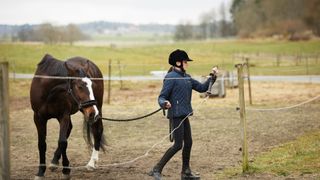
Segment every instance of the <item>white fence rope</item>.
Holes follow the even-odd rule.
[[[113,77],[115,76],[111,77],[111,80],[178,80],[191,79],[192,77],[171,78],[167,78],[160,76],[157,77],[153,76],[135,76],[129,77],[131,76],[125,77]],[[29,75],[24,78],[25,79],[39,78],[48,79],[53,79],[66,80],[83,79],[80,77],[62,76],[56,76],[38,75],[33,75],[31,76]],[[105,78],[89,78],[92,80],[103,80],[105,81],[110,79],[107,77],[103,77]],[[229,80],[227,79],[234,80],[238,78],[234,77],[231,77],[229,78],[223,77],[224,80]],[[201,77],[196,76],[194,79],[200,79]],[[208,78],[211,76],[204,76],[202,77]],[[221,79],[222,78],[218,77],[217,80]]]
[[[246,110],[253,111],[276,111],[283,110],[292,109],[303,105],[311,102],[316,100],[320,98],[320,95],[319,95],[315,97],[305,101],[298,104],[286,107],[274,108],[261,109],[259,108],[246,108]]]
[[[305,76],[251,76],[251,80],[258,81],[276,81],[301,82],[316,83],[320,83],[320,76],[318,75],[309,75]],[[117,76],[113,76],[109,79],[112,81],[161,81],[167,79],[167,80],[180,79],[190,79],[189,77],[173,78],[164,78],[164,76],[121,76],[123,77]],[[57,79],[62,79],[60,80],[67,79],[65,80],[72,79],[81,79],[80,77],[58,76],[37,75],[29,74],[15,74],[11,73],[9,78],[16,79],[29,79],[36,78]],[[222,76],[222,77],[218,76],[217,80],[221,80],[223,78],[223,80],[232,81],[237,81],[237,77],[235,76],[228,77]],[[202,78],[207,78],[210,76],[194,76],[191,78],[201,81]],[[91,78],[91,80],[102,80],[106,81],[110,78],[106,76],[103,78]]]

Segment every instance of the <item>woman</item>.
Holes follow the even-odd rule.
[[[186,52],[182,50],[177,49],[169,55],[169,64],[172,65],[164,80],[162,89],[158,99],[159,104],[163,109],[168,109],[168,113],[167,117],[171,122],[173,133],[174,144],[169,148],[158,163],[157,163],[149,174],[149,175],[154,177],[157,180],[161,180],[161,173],[165,165],[178,151],[182,149],[182,164],[181,179],[200,179],[200,177],[193,174],[190,168],[190,163],[189,165],[192,143],[192,139],[190,123],[188,117],[192,115],[193,111],[191,105],[192,89],[193,89],[199,92],[206,92],[208,89],[210,81],[214,82],[216,79],[216,74],[215,76],[216,69],[213,69],[213,73],[211,73],[212,76],[203,84],[191,78],[191,76],[185,73],[188,67],[188,62],[192,61],[188,56]]]

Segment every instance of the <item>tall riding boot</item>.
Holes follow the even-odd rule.
[[[179,149],[180,148],[175,148],[175,146],[174,146],[170,148],[169,148],[158,163],[157,164],[148,174],[151,176],[153,176],[155,180],[161,180],[161,173],[163,168],[166,164],[173,156]]]
[[[181,180],[200,180],[200,176],[196,175],[194,175],[190,169],[191,168],[189,168],[185,169],[185,170],[181,172]]]
[[[161,171],[158,166],[157,164],[148,174],[149,176],[153,176],[154,178],[154,180],[161,180],[162,178],[160,177],[162,177],[161,172]]]

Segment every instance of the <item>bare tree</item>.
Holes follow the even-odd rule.
[[[60,30],[52,25],[53,24],[47,23],[43,23],[45,24],[41,24],[38,30],[40,35],[43,42],[49,44],[54,44],[58,42],[62,39],[62,35],[61,31],[58,31]]]
[[[66,26],[65,31],[65,40],[71,45],[73,45],[74,42],[78,40],[84,39],[85,37],[85,36],[78,27],[74,24],[70,24]]]
[[[189,23],[185,23],[187,24],[181,24],[177,25],[174,37],[176,41],[177,40],[188,40],[193,38],[193,26]]]

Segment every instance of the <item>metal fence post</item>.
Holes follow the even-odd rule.
[[[1,148],[0,155],[0,179],[7,180],[11,179],[10,178],[10,145],[9,126],[9,93],[8,88],[9,90],[8,77],[8,66],[9,68],[8,62],[3,62],[1,63],[0,64],[0,150]]]
[[[240,121],[241,129],[242,147],[242,168],[243,172],[247,172],[249,167],[248,162],[248,152],[247,133],[246,114],[245,108],[244,89],[243,70],[243,64],[238,64],[235,66],[237,69],[238,74],[239,90],[239,101]]]

